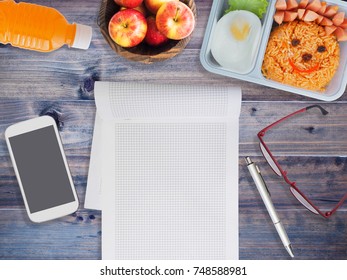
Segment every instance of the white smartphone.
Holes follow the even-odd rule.
[[[12,125],[6,129],[5,134],[6,141],[15,172],[20,188],[28,215],[31,221],[39,223],[61,217],[75,212],[78,208],[78,198],[73,183],[57,127],[53,118],[48,116],[43,116]]]

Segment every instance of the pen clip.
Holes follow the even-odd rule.
[[[271,194],[268,188],[266,183],[265,182],[258,166],[256,164],[255,167],[257,171],[260,176],[261,180],[262,180],[265,187],[267,191],[267,192],[271,198]]]

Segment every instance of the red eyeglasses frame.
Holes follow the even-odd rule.
[[[260,143],[265,149],[268,154],[280,172],[286,183],[290,185],[293,189],[301,195],[301,196],[317,213],[314,212],[307,207],[292,193],[295,198],[314,214],[318,214],[325,218],[328,218],[337,211],[337,210],[344,202],[347,198],[347,192],[331,211],[323,212],[310,201],[300,190],[296,185],[296,182],[291,181],[288,177],[286,171],[282,169],[280,165],[273,155],[268,147],[264,141],[263,138],[267,131],[276,126],[282,122],[292,117],[301,113],[304,113],[313,108],[318,108],[323,115],[327,115],[329,113],[324,108],[319,105],[313,105],[301,109],[290,114],[280,119],[261,130],[257,135],[259,139]],[[266,157],[263,153],[263,155],[266,160]]]

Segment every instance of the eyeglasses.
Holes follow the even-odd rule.
[[[329,211],[325,212],[321,211],[309,198],[297,187],[296,182],[291,181],[288,177],[286,172],[280,165],[271,152],[266,144],[263,139],[265,135],[268,131],[284,121],[285,121],[292,117],[306,112],[314,108],[318,108],[323,116],[327,115],[328,113],[325,109],[318,105],[314,105],[301,109],[282,118],[261,130],[257,135],[260,141],[260,148],[262,152],[264,157],[275,173],[279,176],[283,177],[286,183],[290,185],[290,190],[294,197],[304,206],[313,213],[322,216],[326,218],[330,217],[343,203],[347,198],[347,193],[340,199],[333,209]]]

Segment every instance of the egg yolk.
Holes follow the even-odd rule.
[[[244,22],[236,20],[231,25],[230,31],[232,35],[237,41],[241,41],[245,40],[248,36],[250,31],[250,25],[246,22]]]

